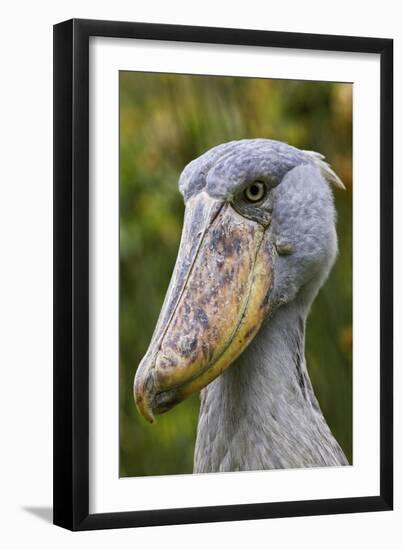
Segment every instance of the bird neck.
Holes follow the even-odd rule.
[[[313,390],[306,366],[304,351],[307,308],[294,303],[280,307],[262,328],[254,340],[230,368],[203,390],[202,394],[195,454],[194,472],[207,472],[326,466],[347,464],[346,458],[326,423]]]

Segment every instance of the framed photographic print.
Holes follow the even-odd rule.
[[[333,36],[73,19],[54,26],[54,523],[75,530],[387,510],[393,506],[392,257],[393,232],[392,109],[393,41],[388,39]]]

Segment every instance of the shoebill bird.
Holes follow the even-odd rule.
[[[330,184],[343,188],[342,182],[319,153],[300,150],[281,142],[265,139],[251,139],[225,143],[214,147],[186,166],[180,177],[179,186],[186,205],[182,235],[175,268],[149,348],[137,371],[134,386],[135,401],[140,414],[151,423],[158,414],[164,413],[193,393],[202,391],[194,463],[194,472],[211,472],[346,465],[347,460],[326,422],[314,393],[308,373],[304,354],[306,321],[313,301],[328,275],[337,255],[336,215]]]

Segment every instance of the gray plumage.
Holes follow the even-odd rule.
[[[273,140],[256,139],[229,142],[215,147],[189,164],[182,173],[179,186],[186,201],[203,190],[216,199],[234,201],[244,187],[256,180],[263,181],[270,190],[260,209],[259,216],[270,216],[271,238],[275,252],[274,279],[271,294],[272,305],[269,316],[250,345],[233,364],[201,392],[201,404],[195,454],[194,472],[206,472],[345,465],[347,460],[324,419],[310,382],[304,355],[306,321],[312,302],[328,275],[337,255],[336,217],[330,183],[342,188],[342,182],[319,154],[301,150]],[[241,213],[247,217],[251,214],[245,208]]]

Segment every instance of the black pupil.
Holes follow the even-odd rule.
[[[252,185],[250,188],[250,193],[252,196],[256,196],[258,195],[260,191],[260,187],[257,185]]]

